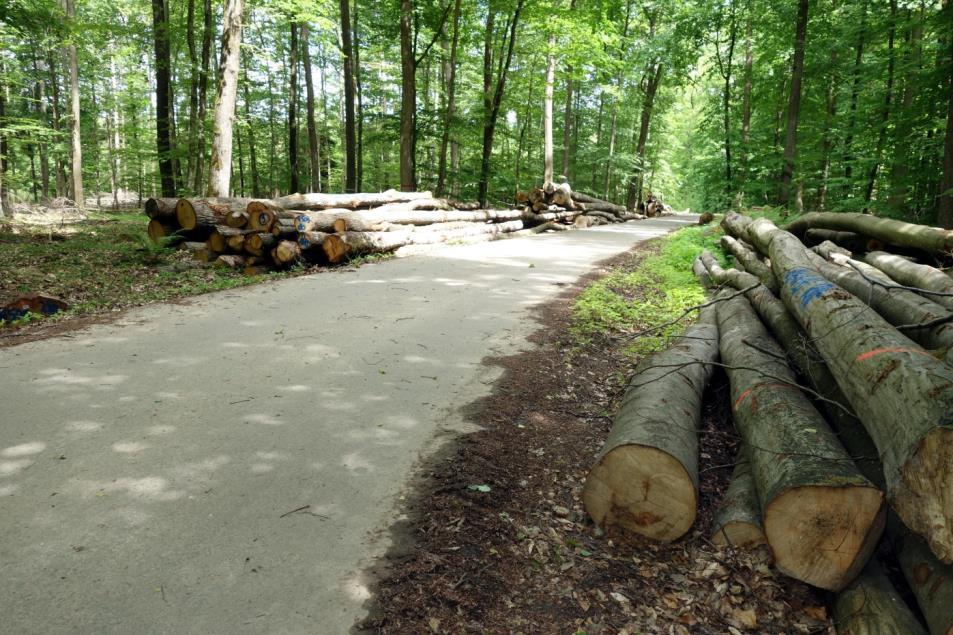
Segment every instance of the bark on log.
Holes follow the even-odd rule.
[[[573,201],[583,204],[579,207],[584,210],[588,210],[593,209],[601,211],[606,211],[618,215],[624,214],[628,211],[624,206],[616,205],[610,202],[606,201],[575,191],[571,194]]]
[[[875,217],[871,215],[854,213],[835,213],[816,212],[806,214],[787,225],[784,229],[797,236],[803,236],[808,229],[825,229],[858,233],[885,243],[914,248],[933,253],[937,252],[946,253],[953,252],[953,231],[940,228],[903,222],[898,220]]]
[[[883,248],[883,243],[869,238],[857,233],[823,229],[808,229],[804,235],[804,243],[809,246],[815,246],[827,241],[831,242],[852,252],[857,253],[863,253],[875,249]]]
[[[206,248],[206,242],[187,241],[180,244],[179,248],[187,251],[194,252]]]
[[[334,208],[324,211],[299,214],[294,219],[295,225],[295,229],[299,232],[313,231],[334,232],[334,223],[338,218],[351,212],[352,210],[341,208]]]
[[[374,207],[397,202],[405,202],[420,199],[433,199],[432,192],[399,192],[394,189],[378,193],[332,194],[321,193],[295,194],[274,199],[273,204],[286,210],[322,210],[334,208],[345,208],[354,209]]]
[[[219,268],[239,269],[244,267],[246,258],[241,255],[219,255],[212,266]]]
[[[173,198],[148,198],[144,206],[144,213],[151,219],[160,219],[167,222],[176,222],[176,206],[179,199]]]
[[[718,545],[741,547],[756,547],[766,543],[757,491],[750,463],[746,455],[746,451],[743,445],[739,447],[734,469],[727,490],[714,515],[712,542]]]
[[[288,239],[292,239],[296,238],[297,231],[296,226],[296,222],[294,218],[278,218],[272,226],[271,233],[278,238]]]
[[[279,241],[274,235],[269,232],[257,232],[252,233],[245,237],[244,244],[244,250],[253,255],[258,256],[263,256],[276,246]]]
[[[698,492],[698,428],[700,424],[702,395],[713,371],[712,363],[718,357],[718,333],[713,309],[702,309],[698,323],[690,328],[673,346],[642,361],[630,383],[605,444],[587,478],[583,491],[583,502],[588,513],[598,525],[617,527],[658,540],[669,541],[677,539],[689,530],[696,517]]]
[[[469,211],[447,210],[410,210],[398,213],[382,212],[378,209],[355,211],[343,210],[334,214],[324,213],[309,215],[298,215],[297,220],[298,231],[335,231],[335,221],[343,220],[349,231],[361,231],[351,227],[370,227],[385,223],[415,225],[426,225],[449,222],[470,222],[479,223],[493,221],[521,220],[526,215],[519,210],[489,210]]]
[[[243,228],[247,225],[249,218],[247,211],[233,210],[226,215],[226,225],[235,228]]]
[[[949,310],[953,310],[953,280],[941,270],[930,266],[915,263],[903,257],[880,251],[874,251],[861,258],[862,261],[881,270],[892,279],[902,285],[941,293],[950,294],[946,296],[931,294],[922,294],[927,298]]]
[[[212,228],[216,225],[227,225],[227,214],[232,211],[244,211],[248,204],[247,199],[194,199],[180,198],[177,202],[176,214],[179,225],[184,229],[191,230],[200,227]]]
[[[832,254],[840,254],[849,258],[853,258],[853,252],[829,240],[825,240],[810,248],[812,251],[826,260],[830,260]]]
[[[733,256],[741,265],[745,271],[754,275],[774,294],[778,292],[779,286],[776,278],[769,265],[761,261],[756,253],[751,249],[732,236],[724,235],[721,239],[721,246]]]
[[[938,561],[925,542],[917,536],[901,527],[901,534],[894,539],[894,546],[901,568],[921,610],[931,635],[953,635],[953,565],[945,564]]]
[[[893,586],[876,559],[871,559],[858,577],[837,595],[834,605],[833,620],[838,635],[927,635],[925,630],[904,602]]]
[[[854,296],[825,279],[813,265],[804,246],[792,234],[779,230],[767,219],[753,221],[747,233],[758,249],[769,254],[775,273],[783,284],[782,300],[814,342],[872,438],[882,459],[890,504],[909,528],[925,537],[936,555],[945,562],[953,562],[953,469],[953,370],[903,335]]]
[[[302,251],[306,251],[320,248],[324,241],[330,234],[322,232],[309,231],[300,233],[298,237],[298,243],[302,250]]]
[[[779,571],[818,587],[836,591],[847,585],[862,569],[883,531],[885,514],[882,492],[859,472],[833,432],[808,399],[797,387],[780,346],[770,337],[746,298],[736,297],[717,306],[721,356],[731,384],[732,409],[736,427],[747,446],[762,509],[765,534]]]

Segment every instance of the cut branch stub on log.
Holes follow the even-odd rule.
[[[798,236],[803,236],[808,229],[824,229],[857,233],[890,244],[913,248],[934,253],[946,253],[953,252],[953,230],[949,230],[910,223],[892,219],[875,217],[871,215],[854,213],[833,213],[815,212],[806,214],[787,225],[784,229]]]
[[[882,271],[893,280],[902,285],[949,295],[924,294],[927,298],[949,310],[953,310],[953,279],[942,271],[934,267],[915,263],[903,257],[883,252],[872,252],[860,259],[864,262]]]
[[[743,444],[738,450],[735,466],[726,492],[716,511],[713,521],[712,543],[724,546],[729,545],[737,547],[755,547],[766,543],[756,485]]]
[[[718,356],[718,331],[714,321],[714,312],[710,307],[701,311],[699,323],[691,327],[673,346],[642,361],[626,392],[610,433],[586,481],[583,491],[583,502],[588,513],[598,525],[619,527],[657,540],[668,541],[677,539],[689,530],[696,518],[698,477],[698,428],[700,423],[702,395],[713,371],[712,363]]]
[[[909,528],[925,537],[936,555],[945,562],[953,562],[953,445],[953,369],[904,336],[859,299],[824,278],[813,265],[807,249],[791,234],[780,230],[765,218],[752,222],[747,233],[758,249],[769,254],[776,275],[782,284],[782,300],[813,341],[875,443],[882,459],[890,504]]]
[[[926,632],[893,586],[876,559],[871,559],[860,575],[837,596],[834,604],[833,619],[836,631],[840,635],[926,635]]]
[[[784,352],[764,328],[747,299],[737,296],[717,305],[721,356],[730,380],[733,417],[740,436],[747,447],[763,513],[764,532],[779,571],[825,590],[841,590],[859,573],[875,547],[884,527],[885,511],[882,492],[860,473],[834,434],[806,396],[796,386],[795,377],[786,364]]]

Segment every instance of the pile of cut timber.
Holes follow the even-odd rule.
[[[430,192],[398,192],[393,190],[377,193],[334,194],[296,194],[274,199],[219,198],[215,199],[155,198],[147,200],[145,212],[149,217],[148,234],[153,241],[181,242],[194,252],[197,260],[231,268],[242,268],[250,275],[300,262],[337,264],[357,255],[390,252],[405,246],[489,240],[506,235],[523,235],[635,219],[643,216],[626,214],[623,208],[602,201],[574,204],[569,186],[560,187],[572,209],[535,211],[531,205],[521,209],[480,209],[477,205],[434,198]]]
[[[865,215],[809,214],[781,229],[767,220],[730,214],[723,220],[725,253],[733,256],[734,266],[726,269],[708,251],[701,254],[692,267],[703,284],[716,287],[712,301],[701,308],[700,321],[670,348],[640,362],[605,445],[589,475],[582,496],[588,512],[598,524],[666,541],[681,538],[694,523],[698,486],[698,430],[704,389],[714,367],[724,367],[730,386],[731,410],[741,446],[726,496],[714,516],[712,541],[744,548],[766,543],[780,572],[838,594],[831,608],[840,632],[897,632],[953,635],[953,289],[953,279],[942,267],[953,256],[953,232]],[[892,551],[910,591],[897,591],[877,560]],[[916,599],[909,607],[901,597]]]
[[[578,192],[573,191],[568,183],[550,183],[541,188],[534,188],[528,192],[518,192],[516,196],[517,204],[523,206],[524,213],[542,215],[550,221],[572,223],[577,227],[584,227],[635,220],[641,220],[647,218],[644,214],[630,213],[625,207]]]

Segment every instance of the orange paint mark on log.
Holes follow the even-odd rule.
[[[787,384],[779,383],[763,383],[755,386],[744,391],[733,404],[733,411],[736,411],[745,400],[754,391],[761,388],[770,387],[793,388],[793,387]]]
[[[862,362],[882,354],[893,353],[914,353],[932,357],[928,352],[920,349],[901,347],[882,347],[861,354],[856,357],[855,361]]]

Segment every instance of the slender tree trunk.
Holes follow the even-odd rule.
[[[288,148],[289,168],[289,193],[296,193],[300,192],[298,171],[297,122],[298,88],[298,25],[293,20],[290,25],[290,64],[288,102],[288,120],[289,144]]]
[[[787,127],[784,152],[784,160],[779,189],[779,203],[783,206],[787,206],[790,200],[791,186],[795,165],[797,130],[800,109],[801,87],[804,65],[806,35],[809,5],[809,0],[799,0],[795,39],[794,57],[792,71],[791,89],[789,99],[787,119]]]
[[[487,203],[490,169],[494,132],[505,88],[506,79],[511,62],[519,20],[525,0],[518,0],[510,25],[509,34],[506,42],[506,56],[501,55],[498,64],[496,84],[491,96],[489,88],[493,85],[492,54],[493,16],[492,11],[488,17],[484,56],[484,116],[483,139],[480,177],[478,187],[478,197],[481,205],[485,207]]]
[[[452,197],[459,198],[460,194],[459,165],[460,166],[460,144],[455,140],[451,142],[450,154],[451,156],[451,169],[452,175],[450,192]]]
[[[47,68],[49,75],[51,90],[52,129],[56,138],[59,139],[61,130],[61,118],[59,92],[59,84],[56,72],[57,65],[55,64],[52,51],[47,51]],[[59,152],[54,151],[55,187],[55,196],[60,197],[65,196],[66,186],[65,169],[63,160]]]
[[[845,180],[845,187],[848,194],[853,190],[851,182],[854,158],[851,152],[856,125],[857,107],[861,84],[862,71],[861,66],[866,37],[866,31],[868,4],[867,0],[863,1],[858,40],[855,50],[855,58],[853,72],[853,80],[850,99],[848,128],[844,144]]]
[[[446,75],[446,92],[447,96],[443,130],[440,146],[438,162],[438,179],[436,189],[437,196],[442,196],[446,188],[447,166],[447,152],[455,108],[455,93],[457,53],[459,38],[459,27],[461,8],[461,0],[454,0],[453,29],[448,68]]]
[[[746,183],[749,178],[750,140],[751,108],[753,65],[752,32],[752,9],[750,0],[747,4],[746,13],[745,57],[744,68],[742,118],[742,138],[743,152],[742,163],[743,167],[742,184]]]
[[[413,0],[400,0],[400,41],[401,63],[401,100],[400,123],[400,186],[402,191],[414,191],[416,187],[416,177],[414,143],[416,108],[416,74],[415,53],[413,45]]]
[[[306,21],[301,26],[301,40],[303,68],[305,76],[307,104],[307,121],[309,156],[310,177],[309,192],[320,192],[320,151],[315,119],[315,109],[314,105],[315,97],[310,54],[309,35],[309,28]]]
[[[81,129],[81,118],[77,50],[75,44],[69,44],[65,51],[68,63],[70,83],[71,119],[71,132],[72,182],[73,198],[77,207],[85,210],[85,204],[83,184]],[[67,20],[71,22],[75,19],[75,9],[73,0],[64,0]]]
[[[641,202],[643,197],[644,171],[646,164],[645,153],[655,97],[662,78],[663,65],[661,61],[657,61],[654,68],[647,73],[646,89],[640,119],[639,133],[636,145],[637,172],[630,181],[627,196],[626,207],[630,210],[636,209]]]
[[[246,70],[242,81],[244,97],[245,120],[248,127],[248,141],[250,160],[250,164],[252,191],[252,197],[257,198],[261,196],[255,141],[255,126],[252,119],[250,111],[250,96],[249,83]]]
[[[942,227],[953,229],[953,37],[949,37],[949,50],[946,67],[952,71],[947,73],[949,97],[944,147],[943,174],[940,181],[937,212],[938,224]],[[953,3],[949,3],[945,8],[947,25],[953,25]]]
[[[34,98],[35,102],[35,109],[40,125],[44,126],[48,125],[47,108],[45,90],[45,80],[40,71],[38,58],[35,47],[32,51],[32,64],[36,81]],[[40,189],[42,194],[41,199],[46,200],[49,195],[50,176],[49,169],[49,159],[47,145],[41,142],[38,146],[40,169]]]
[[[353,74],[355,86],[356,108],[356,143],[355,147],[356,163],[356,180],[355,189],[361,192],[363,185],[363,91],[361,75],[360,52],[360,42],[358,0],[354,0],[353,13],[353,40],[352,44],[353,52]]]
[[[344,188],[346,192],[355,192],[357,183],[356,156],[355,96],[353,70],[353,56],[349,10],[350,0],[340,0],[341,33],[344,74],[344,87],[345,167]]]
[[[573,68],[572,64],[567,64],[566,69],[566,97],[564,106],[563,129],[563,142],[561,168],[561,175],[568,180],[570,177],[570,158],[571,142],[573,94]],[[570,12],[574,12],[576,5],[576,0],[570,0]]]
[[[736,42],[736,31],[735,8],[733,0],[730,4],[730,17],[729,46],[726,61],[721,72],[724,81],[723,98],[723,112],[725,159],[726,181],[726,192],[730,194],[732,187],[731,146],[730,121],[730,100],[731,78],[734,50]],[[719,66],[721,66],[720,50],[718,56]]]
[[[199,64],[195,41],[195,0],[188,0],[187,9],[187,18],[186,35],[189,58],[190,77],[190,86],[188,119],[189,123],[188,132],[188,152],[186,178],[187,187],[191,187],[195,178],[195,162],[198,106]]]
[[[555,65],[555,33],[551,33],[548,41],[547,62],[545,82],[544,111],[543,121],[544,137],[544,188],[551,187],[553,180],[553,96]]]
[[[4,70],[2,66],[2,60],[0,60],[0,218],[4,218],[8,214],[6,210],[9,208],[6,184],[6,176],[8,164],[8,154],[6,126],[6,86],[4,83]]]
[[[212,5],[211,0],[204,0],[203,7],[203,17],[202,65],[199,77],[198,110],[197,122],[196,123],[197,131],[194,158],[195,165],[193,177],[192,190],[197,193],[202,191],[202,187],[205,168],[205,130],[208,84],[210,72],[211,45],[213,28],[212,21]]]
[[[918,87],[918,74],[921,62],[921,45],[923,33],[924,6],[922,3],[916,22],[911,28],[904,57],[906,63],[901,75],[903,79],[903,89],[895,129],[894,138],[900,140],[892,152],[891,171],[891,192],[887,202],[889,208],[897,214],[904,211],[909,189],[908,183],[909,165],[912,160],[909,144],[904,142],[912,135],[912,110]]]
[[[239,184],[238,193],[239,197],[245,197],[245,179],[243,155],[242,149],[241,124],[236,123],[234,130],[235,130],[236,149],[239,172]]]
[[[161,183],[162,197],[175,197],[176,193],[171,151],[170,126],[170,71],[171,67],[168,14],[165,0],[152,0],[153,27],[156,81],[156,111],[157,115],[156,126],[158,161]]]
[[[824,211],[827,203],[828,183],[830,171],[831,157],[834,141],[832,129],[836,113],[837,93],[837,76],[832,72],[829,78],[826,99],[826,111],[822,147],[821,181],[818,193],[817,205],[818,211]],[[831,49],[830,62],[830,69],[836,69],[838,54],[836,46]]]
[[[220,74],[214,118],[214,128],[207,195],[213,197],[227,197],[229,193],[232,152],[232,132],[236,102],[241,38],[241,24],[243,9],[243,0],[226,0],[223,18],[223,30],[220,63]]]
[[[865,195],[865,200],[868,204],[871,202],[886,140],[887,126],[889,120],[893,98],[893,91],[895,64],[894,44],[895,42],[897,11],[897,0],[890,0],[891,13],[888,34],[888,64],[885,99],[883,108],[875,154],[875,160],[870,170]]]

